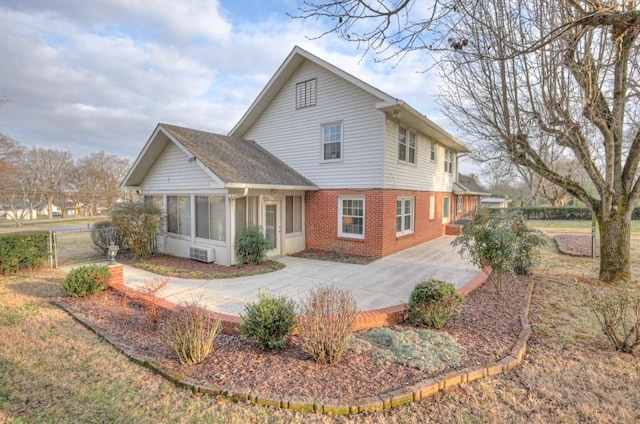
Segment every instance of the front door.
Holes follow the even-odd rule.
[[[266,201],[264,210],[265,236],[269,243],[269,247],[266,253],[269,256],[276,256],[281,254],[281,236],[280,201]]]

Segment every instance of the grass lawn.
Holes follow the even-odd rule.
[[[528,220],[527,224],[532,227],[549,233],[564,233],[579,232],[590,233],[592,224],[590,220]],[[640,234],[640,220],[632,220],[630,234]]]
[[[543,254],[542,263],[534,272],[536,283],[529,319],[534,332],[522,365],[509,373],[457,386],[423,401],[376,414],[337,418],[312,414],[295,414],[288,411],[232,403],[222,399],[198,396],[174,386],[155,374],[130,362],[113,348],[47,301],[59,293],[60,273],[50,271],[0,278],[0,422],[23,423],[131,422],[140,423],[323,423],[340,422],[391,423],[456,422],[465,423],[640,422],[640,364],[637,357],[614,352],[598,329],[596,321],[583,305],[582,293],[575,282],[596,278],[598,264],[589,258],[563,257],[550,246]],[[640,235],[634,235],[633,242],[634,276],[640,275]]]

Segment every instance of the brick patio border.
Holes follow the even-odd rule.
[[[475,380],[505,373],[520,365],[524,356],[532,331],[528,321],[528,315],[534,284],[532,280],[528,287],[524,309],[521,313],[520,318],[522,329],[509,354],[497,362],[467,368],[424,380],[403,388],[381,394],[353,400],[318,398],[298,396],[286,396],[268,393],[258,393],[248,388],[238,387],[224,387],[200,385],[178,373],[164,367],[152,359],[137,355],[127,347],[105,335],[98,326],[82,320],[70,305],[56,301],[52,302],[67,312],[76,320],[115,347],[135,363],[139,364],[162,376],[179,387],[187,388],[193,392],[215,396],[223,396],[236,402],[250,402],[254,404],[282,408],[304,412],[315,412],[333,415],[348,415],[389,409],[424,399],[438,392],[460,384],[470,383]],[[392,307],[362,313],[362,326],[382,322],[389,322],[405,312],[404,304]],[[482,278],[475,277],[459,291],[467,294],[478,288],[487,280],[488,276]],[[114,281],[112,287],[124,294],[140,297],[138,293]],[[230,319],[227,326],[235,328],[241,317],[224,314],[218,314],[222,317]],[[119,274],[116,265],[109,267],[113,280]],[[176,304],[158,299],[167,303],[160,306],[172,310],[176,308]]]

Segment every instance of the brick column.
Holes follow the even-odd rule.
[[[123,269],[123,265],[118,263],[112,265],[108,265],[109,274],[110,274],[108,282],[108,286],[121,286],[124,284]]]

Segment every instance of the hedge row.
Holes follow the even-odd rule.
[[[38,268],[44,266],[48,257],[49,231],[34,231],[32,232],[8,233],[0,234],[0,274],[12,273],[24,269]]]
[[[523,207],[517,209],[517,212],[522,215],[525,219],[538,220],[592,220],[591,212],[587,208],[581,207]],[[636,220],[640,220],[640,207],[636,207],[632,215],[632,219]]]

